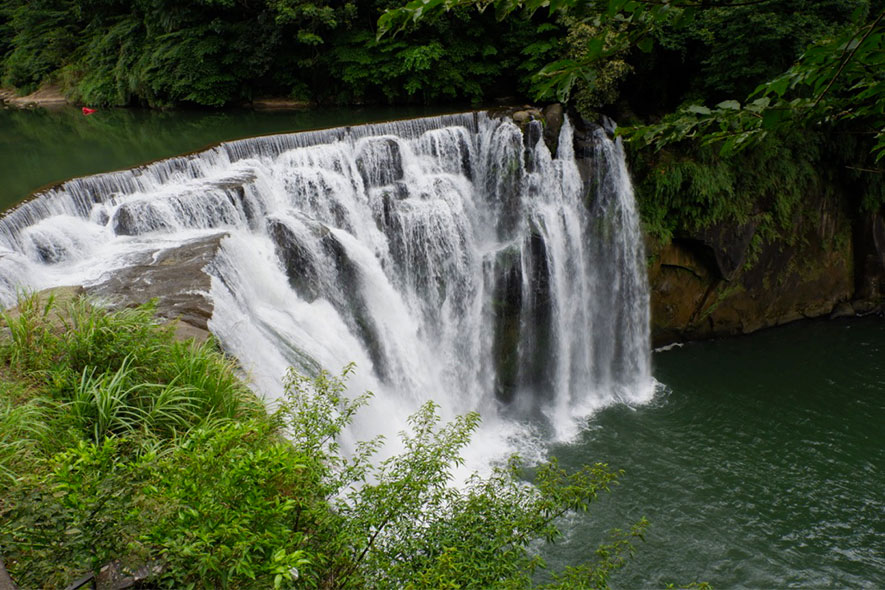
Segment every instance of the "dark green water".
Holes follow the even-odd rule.
[[[741,338],[694,344],[655,355],[655,376],[668,390],[651,404],[642,408],[611,407],[595,417],[579,443],[553,450],[567,465],[604,460],[626,472],[621,485],[599,502],[551,557],[551,566],[585,560],[604,530],[627,526],[644,515],[653,523],[633,562],[613,578],[613,586],[621,588],[661,587],[670,582],[708,581],[718,588],[885,588],[885,322],[880,317],[860,320],[804,322]]]
[[[157,159],[197,150],[217,142],[256,135],[287,132],[431,115],[441,112],[420,107],[324,109],[297,111],[175,111],[165,112],[130,109],[106,109],[85,117],[75,107],[52,110],[28,110],[0,109],[0,212],[44,186],[78,176],[129,168]]]

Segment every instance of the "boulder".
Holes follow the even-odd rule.
[[[216,256],[222,240],[229,234],[220,233],[195,239],[170,248],[162,248],[142,253],[132,265],[114,271],[101,281],[85,287],[85,293],[108,303],[111,308],[132,307],[143,304],[153,299],[157,299],[156,316],[172,321],[179,320],[176,331],[179,338],[194,338],[201,341],[209,337],[208,323],[214,308],[208,294],[211,287],[211,279],[204,269]]]
[[[367,187],[375,187],[388,185],[403,179],[404,175],[402,156],[399,143],[395,139],[387,137],[372,137],[360,141],[356,157],[356,166]]]
[[[848,317],[854,317],[856,314],[855,310],[852,304],[846,301],[844,301],[837,304],[829,316],[830,319],[836,319]]]
[[[556,103],[547,107],[543,111],[539,108],[531,105],[497,107],[488,111],[488,115],[492,118],[503,119],[510,119],[526,133],[534,121],[542,125],[545,142],[551,152],[555,154],[558,141],[558,136],[563,120],[563,110],[562,105]],[[531,146],[536,142],[539,136],[537,132],[532,131]]]
[[[125,203],[118,208],[111,219],[111,227],[116,235],[127,236],[133,236],[157,230],[170,228],[167,223],[152,212],[150,204],[140,201],[134,201],[129,203]]]
[[[512,118],[516,124],[521,126],[526,124],[530,121],[535,120],[530,111],[526,110],[518,111],[513,113]]]

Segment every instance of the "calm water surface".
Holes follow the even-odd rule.
[[[606,529],[627,527],[644,515],[653,523],[633,562],[612,579],[617,588],[662,587],[671,582],[708,581],[717,588],[885,588],[885,319],[868,318],[860,320],[803,322],[746,337],[694,344],[655,355],[655,375],[667,388],[652,405],[636,408],[612,407],[595,416],[579,443],[552,451],[570,465],[601,460],[627,472],[614,492],[600,501],[550,557],[551,566],[585,560]]]
[[[223,141],[262,134],[280,133],[438,114],[442,110],[417,107],[390,107],[319,109],[299,111],[173,111],[165,112],[134,109],[104,109],[86,117],[74,106],[52,110],[38,109],[34,110],[0,109],[0,211],[13,205],[41,187],[79,176],[129,168],[154,160],[192,151]]]

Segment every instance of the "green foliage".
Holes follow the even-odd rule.
[[[850,23],[852,12],[869,4],[864,0],[770,0],[749,5],[726,2],[721,6],[694,11],[691,20],[678,27],[670,26],[655,29],[656,41],[681,55],[685,67],[697,72],[691,79],[686,95],[703,96],[709,105],[729,98],[746,96],[762,81],[771,79],[788,69],[812,43],[838,33],[840,28]]]
[[[236,377],[233,364],[218,354],[211,343],[200,344],[175,342],[172,327],[156,325],[150,305],[109,314],[81,298],[58,306],[53,297],[43,298],[36,295],[22,295],[15,311],[2,314],[0,326],[8,329],[9,337],[0,339],[0,368],[18,380],[4,384],[17,407],[9,406],[8,413],[11,418],[22,412],[41,412],[55,433],[58,446],[47,449],[50,454],[69,442],[68,433],[98,443],[109,436],[128,435],[147,429],[155,436],[174,438],[178,433],[211,420],[227,420],[257,412],[261,406]]]
[[[152,484],[146,491],[161,516],[138,539],[152,550],[150,554],[164,563],[164,571],[155,582],[163,587],[175,588],[188,587],[211,588],[246,587],[289,587],[297,577],[311,575],[311,560],[303,548],[308,544],[306,537],[318,525],[305,515],[325,506],[323,498],[312,492],[317,485],[316,470],[308,470],[305,463],[309,461],[278,436],[274,426],[265,419],[198,428],[170,452],[150,466],[149,475]]]
[[[607,57],[599,61],[583,78],[576,80],[574,88],[570,90],[571,97],[579,113],[586,118],[594,118],[598,110],[616,101],[619,95],[619,85],[633,69],[624,59],[624,51],[612,51],[611,46],[617,45],[622,27],[611,25],[605,27],[595,26],[579,20],[566,17],[562,20],[568,24],[568,35],[565,42],[569,58],[578,61],[585,60],[592,51],[600,51],[606,53]],[[540,80],[543,75],[539,74],[534,77]]]
[[[118,105],[145,104],[156,107],[191,104],[216,107],[241,103],[260,93],[275,93],[328,102],[483,100],[493,92],[512,93],[524,85],[523,78],[550,58],[556,46],[556,27],[541,19],[516,19],[503,25],[489,17],[462,10],[450,18],[441,18],[395,40],[376,38],[374,23],[383,10],[395,4],[389,0],[356,3],[318,0],[201,1],[145,0],[137,3],[85,0],[40,0],[36,5],[19,0],[1,0],[0,29],[12,31],[0,66],[5,83],[27,91],[46,81],[58,81],[70,98],[90,104]]]
[[[410,420],[410,431],[401,434],[403,451],[375,465],[372,458],[382,442],[378,439],[358,444],[349,458],[342,456],[337,438],[369,398],[369,393],[352,400],[344,396],[344,380],[322,373],[314,380],[292,374],[279,413],[294,446],[309,456],[320,457],[324,468],[322,489],[333,504],[337,530],[343,535],[334,541],[335,550],[324,555],[327,586],[334,588],[531,588],[533,572],[544,564],[533,549],[533,543],[560,538],[561,517],[570,511],[585,510],[596,497],[616,483],[618,474],[602,464],[587,466],[575,473],[567,473],[554,462],[538,468],[531,475],[516,458],[486,478],[473,475],[462,489],[451,486],[452,469],[462,463],[460,453],[479,424],[479,416],[471,413],[442,426],[434,404],[428,401]],[[633,549],[632,541],[603,548],[598,561],[582,570],[598,589],[606,586],[609,573],[624,564],[624,557]]]
[[[0,382],[0,474],[6,491],[0,498],[0,544],[8,570],[23,587],[63,587],[83,574],[113,562],[124,572],[149,566],[152,588],[533,588],[533,573],[544,564],[535,551],[538,543],[559,540],[564,515],[583,510],[616,483],[619,474],[599,463],[569,474],[554,462],[530,469],[515,458],[486,477],[472,476],[463,487],[452,487],[451,475],[480,419],[473,412],[443,425],[433,403],[426,403],[410,420],[410,428],[401,435],[401,452],[379,462],[380,439],[365,441],[344,453],[340,442],[345,430],[372,395],[347,398],[345,381],[352,367],[336,377],[323,372],[312,379],[291,373],[277,411],[268,416],[231,374],[232,366],[208,348],[171,342],[171,332],[152,323],[149,307],[109,315],[78,301],[58,310],[35,296],[22,298],[19,316],[5,318],[10,329],[0,350],[4,378]],[[625,565],[646,525],[642,520],[626,533],[618,533],[596,552],[596,561],[568,569],[543,588],[606,588],[611,572]],[[36,338],[46,346],[40,351],[20,351]]]
[[[76,32],[80,24],[74,13],[74,3],[70,0],[39,0],[26,2],[22,0],[4,1],[2,9],[8,21],[7,30],[13,33],[10,44],[11,48],[5,59],[3,79],[4,83],[19,87],[24,92],[32,91],[45,79],[62,65],[77,45]]]
[[[531,17],[544,8],[551,17],[558,14],[567,16],[566,22],[573,34],[571,41],[576,44],[568,49],[567,54],[543,66],[532,78],[535,99],[567,101],[576,85],[583,86],[585,92],[605,94],[628,71],[617,63],[624,52],[635,46],[645,51],[650,50],[649,39],[650,31],[661,22],[678,22],[682,17],[683,10],[672,6],[668,2],[654,3],[629,0],[560,0],[556,2],[545,0],[413,0],[404,6],[385,12],[378,21],[379,35],[400,33],[423,21],[438,18],[440,14],[465,8],[475,8],[482,12],[491,7],[499,21],[520,12]]]
[[[3,381],[0,385],[0,485],[7,485],[15,481],[16,473],[30,462],[34,456],[34,447],[48,436],[49,431],[47,422],[46,409],[39,400],[29,400],[23,403],[15,403],[15,400],[25,395],[18,384]]]
[[[788,129],[816,126],[850,128],[873,136],[870,148],[877,162],[885,156],[885,85],[880,74],[885,64],[885,11],[866,16],[861,2],[853,23],[835,36],[825,38],[807,48],[798,61],[784,73],[760,84],[742,103],[733,99],[720,102],[713,108],[695,104],[685,105],[656,124],[641,126],[625,131],[628,137],[659,148],[673,142],[697,138],[708,144],[717,144],[724,156],[758,143],[768,135]]]
[[[95,571],[115,558],[128,559],[133,548],[138,512],[135,503],[140,483],[135,475],[138,470],[139,458],[124,454],[125,442],[111,437],[98,445],[82,440],[51,457],[43,457],[8,488],[8,492],[0,502],[0,516],[4,520],[0,532],[0,540],[7,566],[18,583],[24,587],[64,587],[85,571]]]
[[[476,102],[488,97],[490,90],[518,86],[518,80],[540,65],[556,47],[555,34],[559,29],[541,21],[536,22],[529,19],[515,19],[507,23],[498,23],[487,15],[478,15],[464,9],[427,23],[396,38],[386,37],[376,38],[375,30],[355,27],[332,37],[331,51],[323,60],[332,75],[340,78],[342,89],[336,99],[360,102],[382,99],[388,102],[406,100],[426,102],[443,100],[466,99]],[[386,0],[374,2],[373,19],[392,3]]]
[[[638,151],[633,152],[633,167],[637,176],[637,196],[643,220],[649,233],[665,241],[682,234],[696,235],[707,227],[722,223],[740,225],[753,220],[757,225],[757,234],[766,241],[781,240],[792,244],[796,239],[797,217],[813,218],[818,212],[809,209],[809,195],[824,195],[830,185],[824,182],[816,165],[823,157],[828,138],[820,134],[798,134],[771,136],[760,143],[757,149],[741,152],[725,159],[710,147],[699,147],[686,143],[672,146],[653,155]]]

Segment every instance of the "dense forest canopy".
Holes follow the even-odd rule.
[[[5,0],[0,5],[0,49],[4,83],[29,92],[46,81],[57,81],[71,98],[91,104],[168,106],[177,105],[225,106],[246,102],[257,95],[277,94],[324,103],[401,102],[429,102],[450,99],[480,101],[493,94],[520,88],[521,80],[554,54],[560,28],[542,18],[517,17],[501,24],[492,17],[461,9],[427,23],[400,37],[376,39],[376,21],[384,10],[398,5],[396,0],[375,0],[362,2],[282,0],[140,0],[134,3],[111,0]]]
[[[754,238],[756,251],[766,240],[796,241],[797,217],[814,215],[808,196],[839,199],[850,210],[873,210],[885,203],[885,185],[880,162],[885,153],[885,4],[879,0],[718,0],[714,1],[624,0],[416,0],[384,14],[379,22],[382,34],[401,34],[417,24],[469,6],[480,13],[494,13],[500,21],[543,14],[567,29],[556,58],[530,77],[533,99],[570,101],[586,117],[600,111],[615,116],[634,148],[633,170],[640,185],[639,195],[647,230],[663,239],[693,233],[718,223],[759,223]]]
[[[56,83],[71,100],[92,105],[221,107],[244,104],[260,96],[287,96],[320,104],[404,103],[566,101],[589,119],[601,113],[613,116],[634,147],[632,164],[647,230],[663,238],[723,221],[741,222],[754,215],[762,220],[758,239],[781,237],[801,208],[804,195],[836,189],[854,210],[877,209],[885,200],[881,162],[885,149],[885,3],[881,0],[451,0],[258,0],[0,0],[0,74],[3,84],[27,93],[46,83]]]

